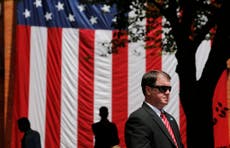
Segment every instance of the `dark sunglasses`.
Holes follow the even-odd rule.
[[[168,89],[170,93],[172,87],[170,86],[152,86],[152,88],[157,88],[161,93],[165,93]]]

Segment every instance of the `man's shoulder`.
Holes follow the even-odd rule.
[[[142,106],[133,111],[129,116],[130,119],[130,117],[133,118],[143,118],[141,119],[146,118],[153,117],[151,116],[155,113],[154,112],[147,104],[143,103]]]
[[[110,122],[110,125],[114,127],[116,127],[116,124],[114,122]]]
[[[92,124],[92,127],[96,127],[96,126],[100,125],[100,122],[96,122]]]
[[[145,112],[143,108],[144,107],[139,107],[139,108],[135,110],[129,115],[130,117],[135,116],[143,116],[141,115],[145,114]]]
[[[148,106],[144,103],[143,104],[131,113],[132,114],[139,114],[145,112],[145,108]]]
[[[32,135],[33,134],[40,135],[38,131],[36,130],[31,130]]]
[[[40,135],[38,131],[34,130],[30,129],[32,130],[27,131],[25,135],[25,137],[30,138],[40,137]]]

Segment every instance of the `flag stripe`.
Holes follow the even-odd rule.
[[[136,42],[130,42],[128,45],[128,115],[141,106],[144,100],[144,96],[142,92],[141,83],[141,81],[142,77],[146,70],[146,52],[145,47],[144,49],[146,43],[145,42],[143,37],[143,40],[140,40]],[[142,19],[144,20],[136,20],[135,24],[139,25],[140,32],[136,32],[138,31],[132,26],[130,27],[131,31],[137,35],[141,33],[145,33],[146,31],[146,19]],[[129,17],[133,17],[137,15],[136,14],[134,10],[129,13]],[[143,10],[142,9],[142,13],[145,14],[145,11]],[[129,39],[133,38],[130,35],[129,34]]]
[[[78,88],[79,86],[78,93],[79,91],[78,102],[78,147],[84,147],[85,144],[89,147],[93,147],[93,139],[92,135],[91,124],[93,121],[93,115],[94,93],[93,95],[94,89],[94,41],[95,35],[93,30],[80,30],[79,37],[79,78],[78,76],[79,81]]]
[[[166,72],[171,76],[171,80],[172,90],[170,94],[170,98],[169,102],[167,106],[165,106],[165,110],[169,112],[173,115],[177,122],[179,127],[185,123],[185,121],[181,122],[180,118],[180,114],[181,108],[180,109],[179,91],[179,78],[176,72],[177,61],[175,56],[175,52],[173,53],[162,52],[162,70]],[[162,27],[162,39],[164,39],[167,32],[168,31],[167,28]],[[166,21],[165,17],[162,17],[162,26],[164,26],[164,24]],[[167,44],[166,42],[162,41],[162,47],[166,47],[163,45]],[[181,131],[183,132],[183,130],[187,130],[185,128]]]
[[[196,55],[196,76],[197,80],[199,80],[203,71],[203,69],[208,58],[210,50],[211,50],[211,41],[209,40],[206,40],[202,41],[197,50]]]
[[[106,30],[99,30],[95,31],[95,56],[94,60],[95,60],[94,85],[94,122],[98,122],[100,120],[99,111],[99,107],[104,106],[108,107],[109,113],[108,118],[111,122],[111,118],[112,112],[111,113],[112,104],[112,77],[112,55],[108,53],[108,49],[104,46],[103,47],[103,43],[110,42],[112,38],[112,31]]]
[[[16,62],[14,63],[18,64],[15,67],[15,76],[14,97],[14,102],[12,125],[12,132],[11,137],[13,142],[11,142],[11,147],[16,148],[20,146],[20,142],[23,134],[19,134],[19,129],[18,131],[17,123],[18,117],[22,117],[23,116],[27,117],[28,115],[28,102],[29,82],[29,77],[30,57],[30,27],[21,26],[17,26],[17,37],[16,48],[17,46],[16,53]]]
[[[115,124],[116,122],[117,127],[119,130],[119,138],[122,139],[121,146],[124,147],[123,138],[124,140],[124,134],[123,136],[124,130],[124,125],[125,121],[127,118],[127,112],[128,114],[127,107],[127,102],[128,92],[127,88],[128,84],[128,71],[127,73],[128,67],[128,50],[127,52],[128,47],[127,43],[123,46],[125,47],[119,47],[117,53],[113,53],[112,58],[112,120]],[[127,36],[126,35],[121,37],[121,40],[127,40]],[[113,32],[116,33],[116,32],[117,31]]]
[[[142,92],[141,86],[141,82],[142,76],[145,72],[146,70],[146,64],[145,55],[146,57],[145,51],[143,48],[144,42],[140,41],[141,42],[134,43],[130,43],[128,47],[128,60],[129,58],[128,65],[129,63],[128,68],[128,115],[136,109],[140,107],[144,100],[144,96]]]
[[[175,55],[173,54],[167,53],[163,53],[162,56],[162,70],[166,72],[171,75],[171,80],[172,90],[170,94],[170,99],[168,105],[164,108],[168,111],[170,111],[177,120],[177,121],[179,125],[179,80],[178,76],[175,71],[175,70],[177,63],[175,59]]]
[[[69,147],[73,148],[76,147],[77,143],[77,130],[78,132],[77,123],[77,118],[78,114],[77,112],[78,104],[77,100],[78,94],[78,56],[79,34],[79,30],[75,29],[63,29],[62,46],[62,79],[61,77],[62,83],[62,89],[61,87],[62,93],[61,92],[62,97],[61,110],[62,110],[61,115],[61,148]]]
[[[229,114],[227,110],[228,103],[227,100],[227,78],[228,78],[227,74],[227,70],[225,70],[220,77],[220,80],[219,78],[213,97],[213,117],[215,121],[214,130],[214,134],[216,138],[215,137],[214,142],[216,147],[221,147],[228,146],[230,141],[229,137],[228,134],[229,136],[228,130],[229,132],[228,120],[227,115]],[[226,132],[223,132],[224,131]]]
[[[60,147],[60,122],[61,102],[61,61],[62,37],[61,39],[62,34],[62,30],[57,28],[49,28],[48,30],[47,55],[47,84],[46,97],[47,95],[46,102],[46,126],[45,131],[46,129],[45,136],[45,147],[50,147],[50,144],[51,145],[55,147]]]
[[[47,58],[47,29],[43,27],[44,28],[36,27],[31,27],[31,40],[37,42],[31,42],[30,53],[30,66],[29,95],[29,112],[28,116],[30,120],[32,128],[40,132],[41,140],[41,144],[43,148],[44,146],[45,131],[46,103],[46,73],[47,67],[46,69],[47,62],[46,64]]]
[[[146,43],[146,71],[148,71],[154,69],[161,69],[161,59],[162,41],[161,42],[162,38],[160,31],[161,33],[162,28],[161,21],[162,23],[162,18],[158,18],[153,21],[153,19],[149,18],[148,17],[146,24],[148,29],[149,26],[153,27],[146,36],[149,37],[153,38],[155,40],[147,40]],[[153,45],[155,47],[152,47]],[[151,47],[149,47],[150,45]]]

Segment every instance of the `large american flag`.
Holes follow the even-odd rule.
[[[82,4],[77,0],[19,0],[17,6],[16,61],[14,93],[13,121],[11,141],[11,147],[14,148],[20,147],[20,142],[22,135],[18,130],[16,120],[24,115],[30,119],[32,129],[39,131],[43,148],[92,148],[94,144],[94,138],[91,127],[92,123],[99,121],[98,109],[102,106],[107,106],[109,109],[109,120],[113,121],[117,125],[122,148],[125,148],[124,139],[124,125],[128,115],[142,104],[144,97],[142,93],[140,84],[142,75],[147,71],[153,69],[161,69],[169,73],[172,77],[172,85],[173,87],[169,105],[165,108],[176,118],[181,130],[182,138],[186,139],[186,134],[185,130],[186,124],[185,118],[179,102],[179,80],[175,70],[177,63],[174,54],[161,53],[164,42],[151,43],[142,41],[127,43],[124,47],[120,48],[117,53],[109,54],[108,49],[103,43],[109,43],[113,38],[116,31],[111,27],[111,23],[115,20],[116,8],[101,4],[90,5]],[[164,38],[164,33],[160,36],[155,34],[160,30],[164,30],[161,25],[164,21],[164,17],[154,20],[161,23],[148,34],[159,39]],[[203,42],[200,49],[209,49],[210,42]],[[157,45],[151,49],[144,49],[149,44]],[[146,19],[140,22],[145,29]],[[206,54],[198,54],[201,58],[199,59],[204,59]],[[198,76],[202,71],[202,67],[198,67]],[[135,15],[131,11],[129,15]],[[205,60],[201,60],[199,66]],[[124,38],[128,39],[129,35]]]

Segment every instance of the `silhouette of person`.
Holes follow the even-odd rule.
[[[38,131],[32,130],[30,126],[30,122],[28,118],[24,117],[22,117],[17,120],[19,130],[24,133],[23,137],[21,141],[21,148],[41,148],[41,146],[40,135]]]
[[[111,122],[107,119],[108,115],[108,108],[104,106],[101,106],[99,110],[99,115],[101,118],[102,119],[98,122],[92,124],[92,128],[95,138],[95,143],[94,148],[113,148],[111,147],[115,146],[119,147],[119,143],[120,141],[118,135],[118,131],[116,126],[115,123]]]

